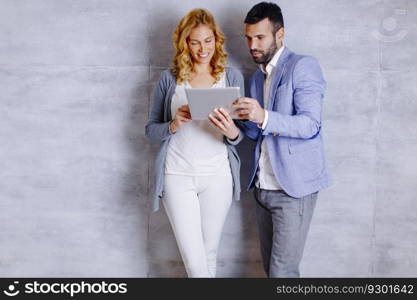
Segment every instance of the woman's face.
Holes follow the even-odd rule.
[[[192,29],[189,36],[188,41],[188,46],[194,63],[201,64],[209,64],[214,54],[215,50],[215,37],[213,32],[208,26],[204,25],[200,25],[197,27]]]

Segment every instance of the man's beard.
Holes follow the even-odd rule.
[[[277,50],[276,40],[274,39],[273,43],[272,44],[268,49],[266,52],[260,50],[254,49],[256,50],[252,50],[260,53],[264,55],[261,55],[263,56],[257,57],[252,56],[252,57],[257,64],[264,64],[264,65],[268,64],[275,54]]]

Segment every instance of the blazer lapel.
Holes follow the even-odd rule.
[[[276,96],[277,89],[280,83],[286,68],[286,64],[291,53],[292,53],[288,48],[284,48],[283,52],[281,55],[275,68],[275,72],[273,80],[271,84],[270,91],[268,107],[268,109],[272,109],[274,107]]]
[[[257,70],[257,73],[255,79],[255,91],[254,96],[253,98],[257,99],[259,103],[260,103],[263,108],[264,104],[264,88],[263,90],[264,82],[263,73],[259,70]]]

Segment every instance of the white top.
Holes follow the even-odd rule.
[[[259,162],[259,168],[257,173],[256,186],[262,189],[273,190],[281,190],[282,188],[278,183],[273,171],[268,152],[266,140],[264,138],[261,145],[261,154]],[[268,114],[267,109],[269,101],[269,94],[271,82],[275,68],[280,56],[284,49],[283,45],[277,52],[264,69],[262,64],[259,68],[266,74],[266,78],[264,84],[264,99],[265,118],[261,128],[264,130],[268,121]]]
[[[208,120],[193,120],[185,124],[171,136],[168,147],[165,165],[165,174],[169,174],[195,176],[203,176],[214,175],[227,170],[229,167],[227,148],[223,140],[223,134],[218,131]],[[180,106],[188,104],[185,92],[185,87],[192,88],[190,84],[187,82],[183,84],[177,84],[175,92],[172,99],[171,108],[171,112],[173,119],[177,110]],[[225,74],[223,74],[220,80],[211,87],[226,87]]]

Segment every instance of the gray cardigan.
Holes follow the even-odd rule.
[[[155,167],[155,182],[153,196],[153,211],[158,211],[160,204],[160,200],[163,196],[164,179],[165,169],[165,162],[169,141],[172,134],[169,129],[169,123],[172,119],[171,112],[171,103],[176,87],[176,79],[168,68],[161,75],[158,84],[154,89],[153,98],[153,104],[150,113],[149,119],[146,125],[146,135],[151,142],[160,142],[161,146],[156,158]],[[240,160],[235,146],[243,139],[244,135],[241,131],[238,138],[232,141],[226,138],[224,140],[227,147],[228,156],[233,180],[233,200],[240,200]],[[242,75],[238,70],[228,67],[226,70],[226,85],[231,86],[240,87],[241,95],[244,96],[244,80]]]

